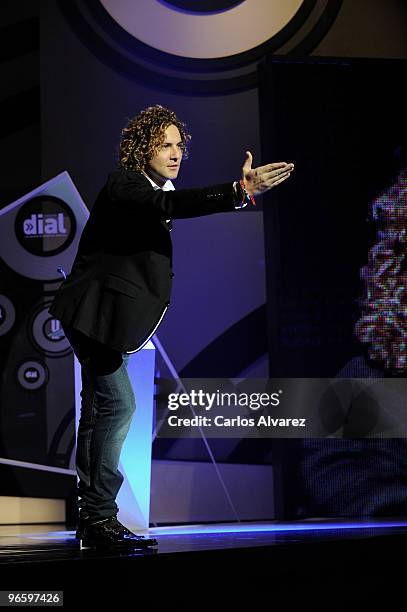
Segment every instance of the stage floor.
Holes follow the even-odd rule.
[[[391,609],[405,592],[405,553],[407,549],[407,520],[395,518],[358,521],[317,519],[294,522],[255,522],[152,527],[148,532],[158,540],[158,547],[128,552],[116,551],[80,550],[74,531],[67,531],[64,525],[20,525],[0,526],[0,589],[24,591],[52,590],[63,592],[63,608],[77,610],[78,606],[113,605],[122,611],[143,603],[170,607],[219,607],[221,600],[228,609],[239,608],[256,609],[283,601],[283,609],[320,610],[325,612],[374,609],[378,605]]]
[[[342,520],[333,520],[316,519],[293,522],[251,522],[181,525],[150,528],[148,533],[157,539],[159,546],[135,553],[141,555],[209,551],[229,549],[286,546],[295,544],[350,540],[358,540],[367,538],[389,536],[407,536],[407,520],[396,519]],[[85,556],[110,557],[118,555],[122,558],[124,553],[89,550],[80,550],[78,541],[75,537],[75,531],[67,531],[64,524],[54,525],[0,525],[0,564],[22,562],[30,560],[80,559]],[[146,534],[146,531],[138,530],[138,534]],[[129,555],[134,556],[132,551]]]

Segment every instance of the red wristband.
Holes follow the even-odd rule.
[[[246,195],[246,198],[248,195],[253,205],[256,206],[256,204],[253,196],[251,193],[245,186],[243,179],[242,178],[239,182],[243,190]]]

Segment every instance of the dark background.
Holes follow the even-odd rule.
[[[274,205],[264,207],[265,246],[267,275],[270,376],[305,377],[335,377],[352,358],[362,355],[363,350],[353,334],[353,327],[360,314],[358,302],[363,287],[358,273],[367,260],[368,249],[376,239],[377,228],[368,218],[370,203],[395,182],[398,174],[406,165],[406,100],[399,87],[406,68],[405,62],[338,59],[298,60],[292,62],[270,58],[261,66],[260,99],[262,134],[270,136],[262,141],[263,157],[272,158],[275,150],[282,152],[282,157],[296,164],[295,179],[286,188],[267,193],[265,200],[271,200]],[[392,497],[391,505],[380,501],[381,512],[395,514],[405,509],[406,487],[399,482],[405,478],[402,457],[406,450],[404,440],[347,441],[327,439],[314,441],[286,440],[272,441],[277,511],[281,518],[316,515],[322,509],[325,515],[374,513],[375,499]],[[316,499],[329,498],[329,504],[318,506]],[[352,499],[359,499],[357,508],[352,505]],[[388,479],[395,483],[393,488],[387,484]]]
[[[288,61],[271,59],[261,67],[260,102],[262,129],[262,154],[264,159],[274,159],[277,151],[282,158],[295,163],[295,178],[282,189],[268,192],[265,197],[271,204],[264,207],[264,216],[269,332],[270,376],[315,377],[333,377],[361,348],[353,339],[353,326],[359,315],[357,300],[361,292],[359,269],[366,263],[368,248],[375,239],[376,226],[368,220],[370,202],[395,181],[400,170],[407,164],[406,145],[406,98],[399,87],[407,66],[406,62],[330,59]]]

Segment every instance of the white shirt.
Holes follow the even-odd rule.
[[[169,179],[164,183],[163,187],[159,187],[144,171],[143,173],[155,189],[161,189],[165,191],[174,190],[175,190],[175,188],[173,184]]]
[[[175,190],[175,188],[173,184],[169,179],[164,183],[163,187],[159,187],[144,171],[143,173],[145,177],[146,175],[146,177],[154,188],[156,190],[161,189],[164,191]],[[167,223],[172,219],[166,219]]]

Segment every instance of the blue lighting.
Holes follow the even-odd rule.
[[[397,527],[407,527],[407,521],[376,522],[372,521],[362,521],[345,523],[341,522],[311,523],[295,523],[287,524],[283,523],[257,524],[224,524],[202,525],[169,526],[150,529],[148,533],[160,536],[169,535],[174,536],[192,534],[216,534],[239,533],[266,533],[283,532],[310,531],[332,530],[337,529],[343,530],[350,529],[377,529]]]
[[[341,530],[359,530],[372,529],[374,530],[407,527],[407,521],[403,520],[383,520],[377,521],[373,519],[364,521],[360,520],[345,522],[323,522],[319,521],[303,523],[247,523],[219,524],[174,525],[151,528],[147,530],[140,529],[135,531],[141,535],[151,535],[160,538],[164,536],[171,537],[194,535],[200,536],[238,534],[281,534],[293,532],[315,532]],[[21,537],[37,540],[51,539],[75,539],[75,531],[54,531],[56,532],[15,534]]]

